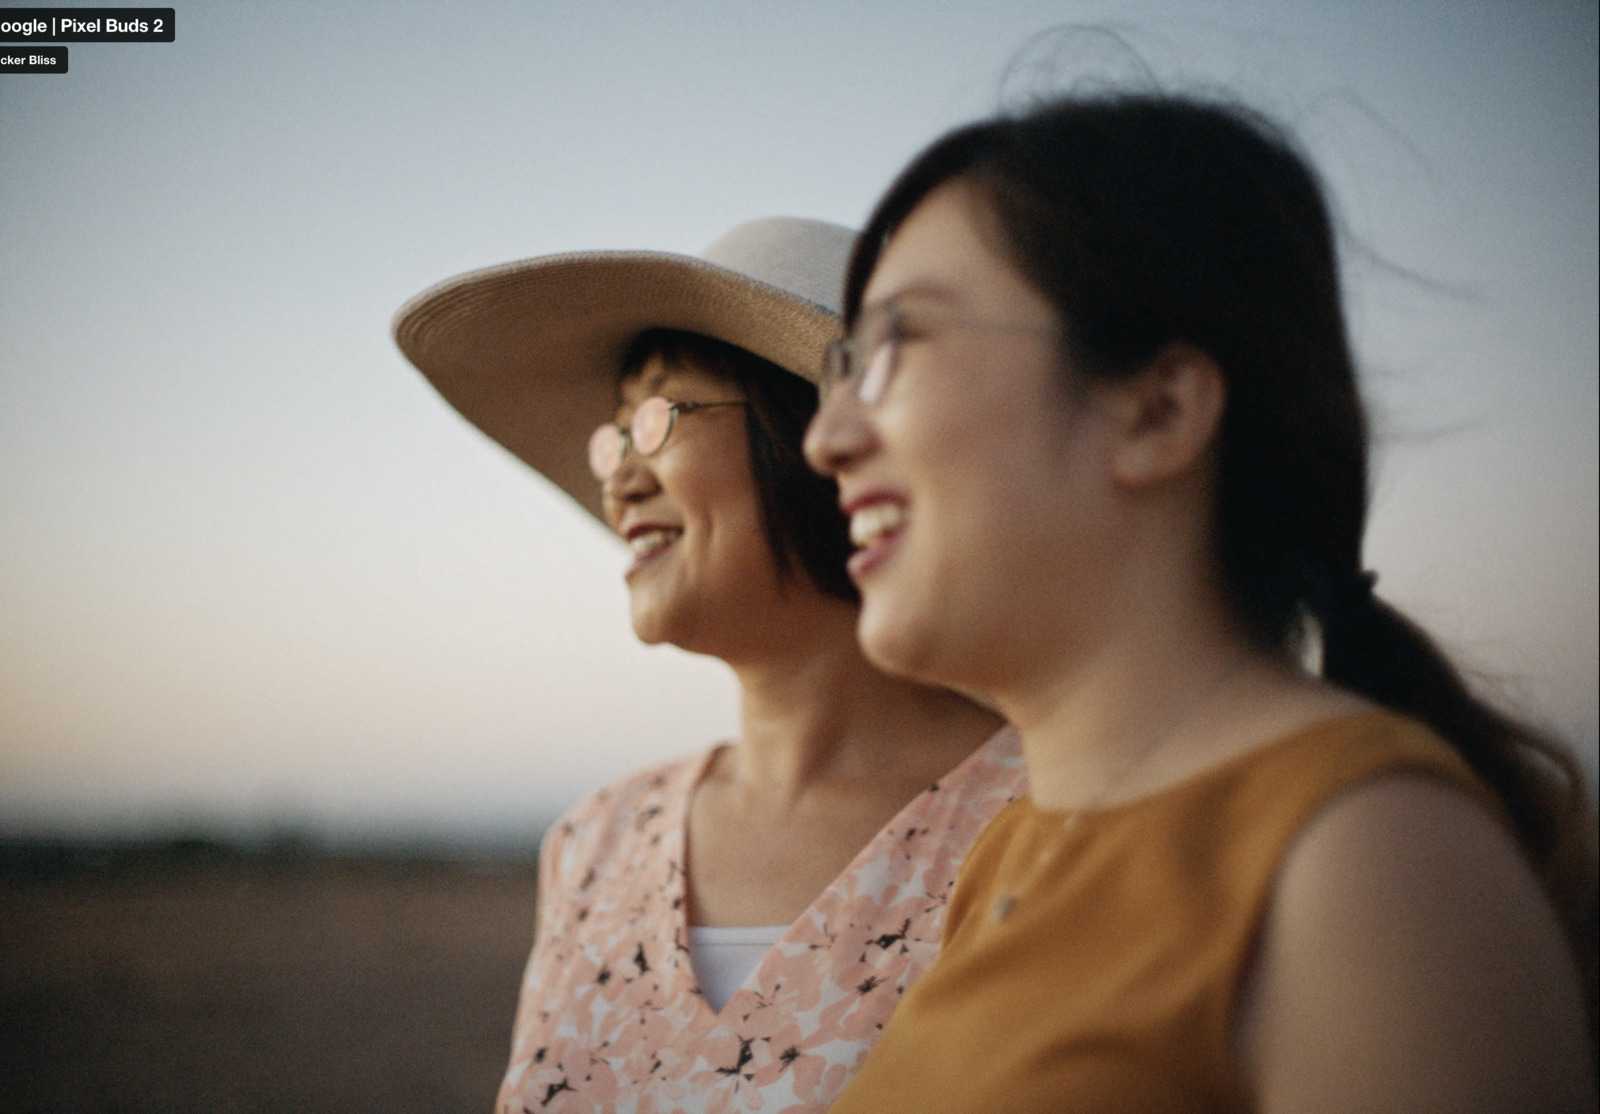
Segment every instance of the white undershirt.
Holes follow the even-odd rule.
[[[703,994],[713,1010],[720,1013],[727,1001],[756,969],[764,956],[781,938],[789,926],[689,926],[689,949],[691,964]]]

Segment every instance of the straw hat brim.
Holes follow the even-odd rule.
[[[603,522],[599,485],[587,469],[587,441],[595,427],[615,415],[617,371],[628,344],[643,330],[658,327],[692,331],[733,343],[815,383],[822,353],[840,328],[832,310],[781,288],[696,257],[670,253],[618,251],[555,255],[478,270],[440,283],[409,301],[396,315],[393,334],[401,350],[453,407],[497,442],[545,476]]]

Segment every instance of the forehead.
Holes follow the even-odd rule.
[[[863,295],[863,309],[887,303],[942,305],[963,311],[1014,312],[1019,304],[1036,304],[1043,313],[1052,312],[1049,304],[1019,273],[1002,251],[999,228],[983,196],[966,182],[951,181],[930,192],[902,222],[881,252]]]
[[[650,356],[639,370],[626,376],[618,383],[618,407],[631,407],[655,395],[664,395],[676,401],[701,400],[699,396],[708,391],[719,391],[725,395],[731,385],[722,378],[706,370],[692,359],[681,359],[670,363],[659,354]]]

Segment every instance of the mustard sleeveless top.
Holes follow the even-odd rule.
[[[1143,799],[1077,816],[1039,811],[1025,798],[1007,807],[986,828],[964,862],[948,909],[942,954],[921,981],[908,991],[859,1073],[831,1109],[831,1114],[1030,1114],[1251,1110],[1253,1105],[1231,1047],[1236,994],[1280,864],[1299,831],[1338,793],[1381,775],[1405,771],[1441,776],[1499,814],[1492,797],[1448,744],[1417,722],[1381,711],[1323,721]],[[993,911],[1007,894],[1016,896],[1002,920]]]

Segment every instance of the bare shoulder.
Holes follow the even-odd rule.
[[[1596,1103],[1593,1063],[1574,964],[1555,916],[1507,831],[1478,804],[1437,778],[1397,774],[1360,786],[1334,800],[1309,823],[1284,860],[1241,997],[1237,1034],[1241,1056],[1266,1114],[1328,1110],[1593,1111]]]

